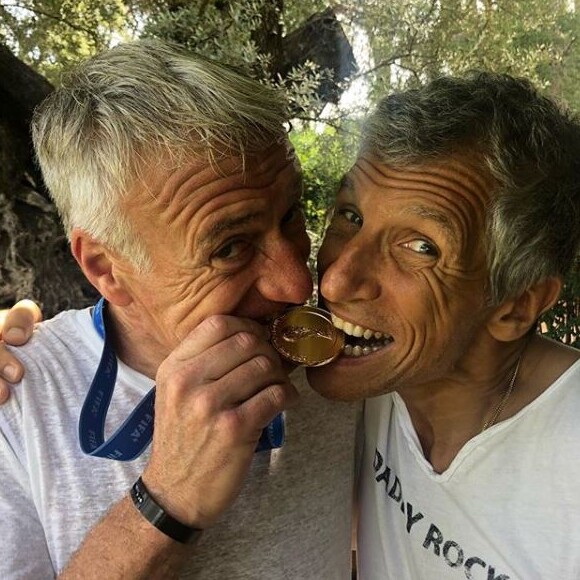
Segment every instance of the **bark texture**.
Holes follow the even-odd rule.
[[[8,48],[0,44],[0,308],[8,307],[21,298],[32,298],[40,304],[46,316],[51,316],[64,308],[84,306],[94,300],[96,293],[85,280],[71,255],[55,208],[49,198],[38,170],[34,163],[29,130],[32,113],[36,105],[52,91],[52,86],[44,78],[14,56]]]

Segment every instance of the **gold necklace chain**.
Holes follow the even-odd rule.
[[[490,419],[484,423],[481,432],[485,431],[485,430],[494,425],[507,404],[507,402],[514,389],[516,378],[518,373],[522,355],[520,355],[518,359],[514,370],[510,380],[508,386],[503,395],[499,403]]]

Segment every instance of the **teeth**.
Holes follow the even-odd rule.
[[[331,317],[333,325],[347,334],[356,337],[363,337],[368,340],[373,337],[378,340],[387,336],[380,332],[365,328],[359,325],[344,321],[337,316],[331,313]]]
[[[339,318],[338,317],[331,313],[331,319],[334,326],[339,329],[343,329],[344,322]]]
[[[364,346],[358,345],[346,344],[343,349],[343,355],[349,357],[357,357],[366,356],[375,352],[383,348],[393,340],[389,335],[348,322],[331,313],[332,322],[335,327],[342,330],[345,334],[359,338],[363,338],[372,343]],[[381,344],[374,344],[371,340],[380,341]]]
[[[377,345],[360,347],[360,345],[353,346],[349,344],[346,344],[343,349],[343,356],[350,357],[363,357],[371,354],[377,351],[382,349],[384,346]]]

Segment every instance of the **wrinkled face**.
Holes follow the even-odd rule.
[[[312,290],[312,281],[306,265],[310,246],[300,202],[302,186],[298,164],[288,144],[274,146],[259,156],[248,158],[244,169],[238,158],[230,158],[211,166],[206,162],[195,161],[170,171],[157,168],[151,171],[125,208],[136,230],[145,241],[153,263],[152,271],[136,275],[129,266],[122,276],[138,309],[141,327],[157,345],[160,357],[165,356],[198,324],[211,314],[233,314],[263,321],[290,303],[299,304],[307,300]]]
[[[362,155],[346,176],[337,197],[333,218],[319,253],[320,293],[326,306],[333,314],[335,326],[343,328],[348,335],[344,353],[334,364],[309,370],[309,381],[316,390],[331,398],[358,399],[422,385],[429,381],[451,377],[473,358],[471,351],[485,325],[485,293],[486,269],[483,247],[484,213],[492,183],[476,165],[465,160],[453,159],[431,165],[399,169],[382,164],[371,155]]]

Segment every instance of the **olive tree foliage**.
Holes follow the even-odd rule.
[[[580,49],[577,40],[580,29],[580,16],[571,0],[435,0],[399,0],[391,2],[380,0],[358,0],[354,3],[340,4],[343,22],[365,33],[372,59],[370,65],[358,73],[369,81],[371,92],[370,103],[393,88],[402,88],[426,81],[442,74],[460,74],[472,69],[485,69],[527,77],[544,89],[573,105],[580,104],[577,97],[578,59]]]
[[[47,78],[51,83],[56,83],[61,72],[77,62],[105,48],[116,40],[133,36],[137,27],[137,22],[131,5],[118,0],[0,0],[0,42],[10,47],[17,56]]]

